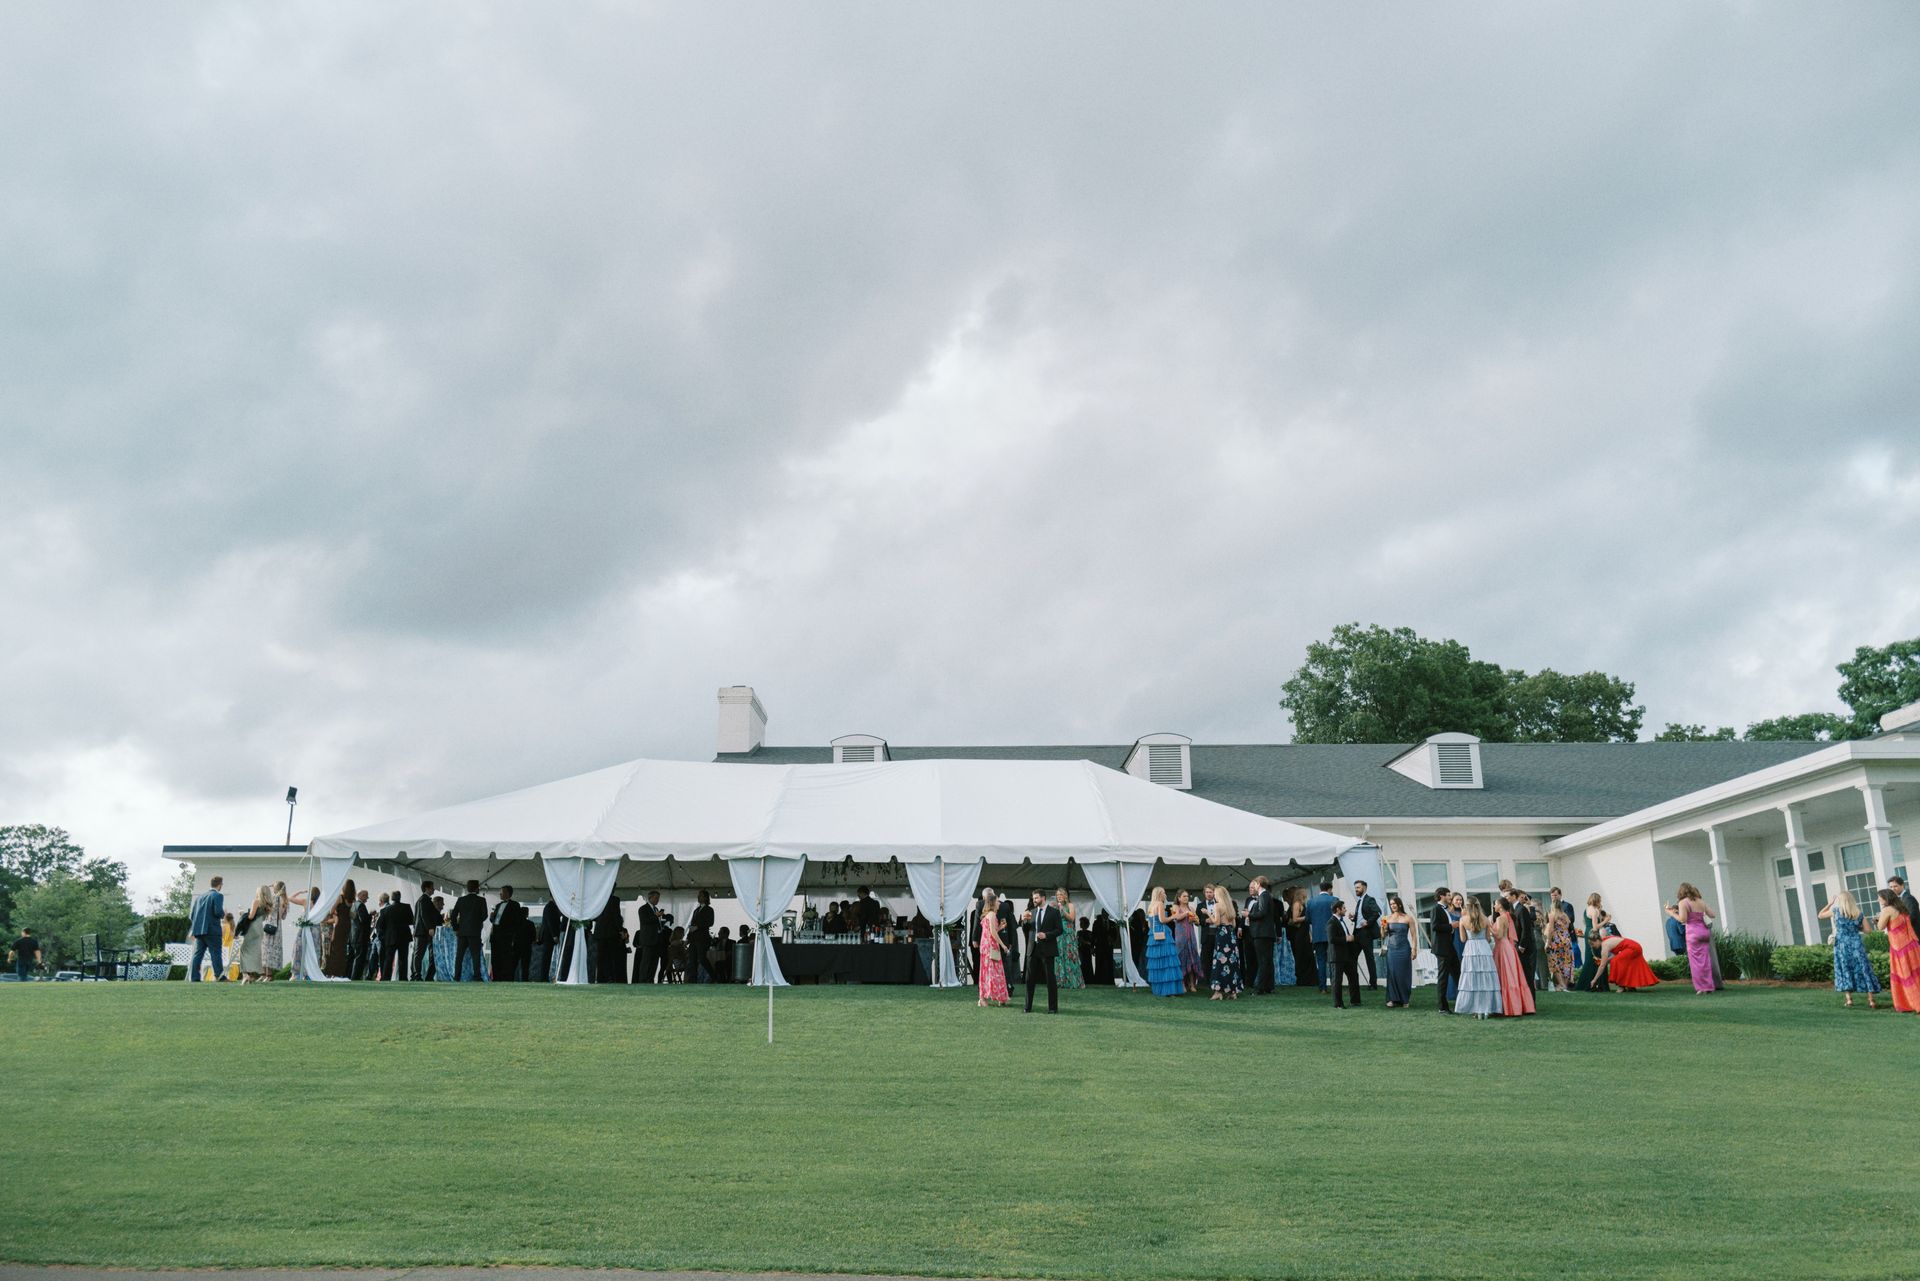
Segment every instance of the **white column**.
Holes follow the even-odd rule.
[[[1778,807],[1785,821],[1787,832],[1786,848],[1791,860],[1805,941],[1810,944],[1820,942],[1820,932],[1812,896],[1807,858],[1808,851],[1800,806],[1790,804]]]
[[[1710,850],[1710,864],[1714,880],[1717,906],[1719,911],[1718,924],[1722,930],[1736,929],[1730,890],[1730,867],[1727,857],[1724,836],[1717,825],[1709,825],[1706,829]]]
[[[1877,886],[1884,887],[1894,873],[1894,859],[1892,845],[1892,829],[1887,815],[1884,785],[1863,783],[1858,786],[1864,800],[1867,814],[1866,829],[1871,846]]]

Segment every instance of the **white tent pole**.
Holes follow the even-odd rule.
[[[767,912],[766,899],[765,878],[767,867],[767,859],[764,853],[761,859],[761,878],[759,882],[756,903],[756,916],[763,919],[756,921],[763,934],[767,928],[764,921]],[[772,1045],[774,1038],[774,1024],[773,985],[769,977],[766,985],[768,994],[768,1044]],[[771,940],[765,940],[766,947],[771,951]]]

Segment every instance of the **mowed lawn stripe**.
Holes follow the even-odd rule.
[[[1919,1085],[1920,1018],[1840,1010],[1830,993],[1744,985],[1707,999],[1672,986],[1637,996],[1543,996],[1541,1018],[1480,1024],[1418,1009],[1337,1011],[1307,991],[1224,1005],[1108,991],[1066,993],[1059,1018],[974,1008],[970,994],[882,988],[789,989],[777,993],[777,1043],[765,1045],[765,994],[737,988],[591,989],[433,985],[195,987],[179,984],[33,984],[0,989],[0,1070],[11,1084],[0,1155],[0,1259],[129,1267],[492,1263],[1050,1277],[1885,1277],[1901,1266],[1919,1184],[1896,1101]]]

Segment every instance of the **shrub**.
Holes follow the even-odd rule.
[[[1885,951],[1877,953],[1869,953],[1868,960],[1882,991],[1889,991],[1891,982],[1890,977],[1890,957]]]
[[[187,974],[187,966],[175,965],[169,967],[166,978],[171,981],[185,981]]]
[[[1683,956],[1674,956],[1650,962],[1650,968],[1657,977],[1664,981],[1676,981],[1690,978],[1690,967],[1687,958]]]
[[[1889,956],[1890,941],[1888,936],[1883,930],[1863,934],[1863,941],[1866,949],[1870,956],[1877,954],[1881,957]]]
[[[1723,979],[1764,978],[1771,974],[1771,958],[1775,943],[1769,938],[1737,931],[1714,934],[1714,944]]]
[[[1789,982],[1831,982],[1833,978],[1833,953],[1830,945],[1788,946],[1774,949],[1771,958],[1772,973],[1775,978]]]
[[[142,925],[144,944],[149,952],[161,950],[167,943],[187,942],[190,925],[189,917],[182,915],[155,915],[146,917]]]
[[[292,976],[292,966],[284,966],[272,974],[272,978],[276,980],[289,980]]]

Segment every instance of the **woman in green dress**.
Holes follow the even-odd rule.
[[[1596,975],[1601,947],[1601,933],[1602,899],[1598,891],[1590,894],[1583,912],[1584,960],[1574,984],[1575,991],[1588,991]]]
[[[1076,930],[1077,919],[1067,890],[1063,887],[1056,891],[1056,901],[1063,923],[1055,962],[1056,980],[1059,988],[1071,990],[1085,988]]]

